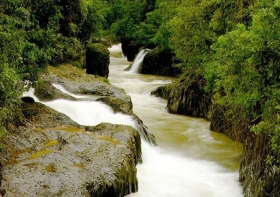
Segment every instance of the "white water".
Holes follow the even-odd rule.
[[[241,151],[240,145],[232,141],[223,135],[209,131],[209,122],[199,119],[176,115],[169,114],[165,111],[166,101],[162,99],[151,96],[150,92],[159,86],[171,82],[170,78],[161,77],[149,75],[141,75],[122,71],[129,63],[123,58],[111,58],[109,80],[112,84],[125,89],[132,99],[135,113],[142,119],[156,137],[159,147],[152,147],[142,140],[143,164],[137,164],[138,173],[139,191],[136,193],[128,195],[128,197],[243,197],[242,188],[238,180],[238,163],[237,158]]]
[[[170,83],[171,79],[149,75],[141,75],[122,71],[130,64],[118,55],[115,57],[111,58],[110,73],[109,79],[111,83],[125,89],[132,99],[135,113],[142,119],[156,137],[159,147],[152,147],[142,140],[142,146],[143,164],[137,164],[138,171],[139,191],[136,193],[128,195],[130,197],[243,197],[242,189],[238,181],[238,163],[236,160],[240,152],[239,145],[222,135],[213,133],[208,130],[209,124],[206,120],[176,115],[169,114],[165,111],[166,101],[149,95],[150,91],[163,84]],[[95,125],[101,122],[106,122],[130,125],[135,127],[135,123],[131,117],[121,114],[114,114],[112,110],[107,106],[99,102],[91,101],[69,101],[60,99],[53,101],[43,103],[67,115],[79,124],[88,125]],[[28,93],[34,97],[32,91]],[[57,88],[62,89],[62,87],[56,86]]]
[[[94,126],[103,122],[115,124],[120,124],[134,126],[132,127],[137,128],[136,123],[132,117],[119,113],[114,113],[112,109],[108,106],[100,102],[87,100],[73,101],[62,99],[58,99],[53,101],[45,102],[40,101],[34,94],[34,89],[32,88],[22,96],[28,96],[33,97],[36,102],[40,102],[66,115],[79,124],[89,126]],[[81,98],[81,96],[72,94],[67,91],[62,87],[58,85],[52,84],[57,88],[65,93],[70,93],[68,94],[77,98]]]
[[[131,73],[137,73],[141,65],[146,54],[149,50],[148,49],[144,49],[140,51],[137,55],[133,62],[130,70],[128,71]]]

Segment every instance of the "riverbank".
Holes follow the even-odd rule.
[[[226,135],[235,141],[243,143],[243,150],[244,152],[240,160],[240,171],[239,169],[240,181],[243,186],[244,197],[280,196],[280,194],[277,188],[279,188],[280,180],[279,171],[277,165],[279,155],[277,155],[276,150],[272,148],[272,144],[275,137],[266,134],[267,130],[261,130],[257,132],[252,131],[251,128],[260,121],[261,117],[259,116],[256,120],[245,119],[241,116],[237,117],[235,114],[233,119],[228,118],[230,113],[238,113],[246,110],[239,106],[239,111],[235,111],[230,106],[226,107],[216,104],[212,94],[204,91],[206,83],[202,76],[191,74],[179,79],[172,84],[160,87],[151,94],[159,96],[167,100],[167,109],[170,113],[188,115],[194,117],[202,117],[207,119],[211,122],[210,127],[211,131],[222,133]]]
[[[93,95],[93,93],[104,98],[110,96],[123,101],[123,107],[133,115],[132,108],[125,108],[130,102],[130,97],[117,87],[108,84],[108,81],[98,77],[86,75],[81,71],[70,65],[63,65],[57,68],[48,67],[48,73],[40,78],[37,88],[35,100],[43,103],[34,102],[31,98],[26,97],[22,100],[28,101],[19,109],[22,115],[17,121],[10,123],[9,128],[10,133],[6,138],[6,152],[1,155],[2,170],[1,193],[5,196],[92,196],[96,197],[103,196],[122,196],[138,190],[138,182],[136,176],[136,164],[142,161],[141,156],[141,144],[140,135],[136,129],[145,126],[137,124],[133,117],[114,113],[112,109],[100,102],[92,101],[93,98],[66,93],[52,86],[54,82],[65,86],[70,92]],[[69,117],[50,108],[48,106],[55,108],[52,104],[65,105],[72,111],[71,102],[78,104],[80,99],[87,103],[91,102],[92,106],[88,113],[94,112],[98,104],[103,107],[102,113],[105,117],[118,120],[118,115],[126,120],[126,124],[135,127],[105,123],[96,123],[98,117],[85,114],[80,115],[79,120],[85,124],[78,123],[73,121]],[[78,105],[77,112],[83,107]],[[107,113],[112,114],[110,117]]]

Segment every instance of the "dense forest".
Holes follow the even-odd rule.
[[[279,115],[280,101],[280,0],[274,0],[134,0],[70,0],[1,0],[0,11],[0,137],[6,134],[6,129],[8,122],[17,116],[17,109],[21,102],[20,97],[24,90],[24,80],[36,81],[37,77],[47,65],[57,65],[64,62],[69,62],[79,67],[84,67],[85,48],[90,43],[100,42],[106,44],[121,42],[136,46],[137,48],[146,47],[171,50],[175,54],[176,60],[176,66],[183,70],[183,77],[187,73],[194,72],[204,76],[207,85],[204,89],[213,95],[212,101],[216,104],[227,108],[226,118],[235,124],[246,122],[251,131],[256,134],[263,133],[270,137],[270,152],[265,161],[268,165],[275,166],[278,172],[280,165],[280,119]]]

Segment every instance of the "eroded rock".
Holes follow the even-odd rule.
[[[179,68],[175,67],[175,55],[172,51],[171,49],[164,49],[156,48],[154,49],[149,51],[145,56],[142,64],[140,68],[140,73],[146,74],[150,74],[166,76],[175,77],[181,74],[181,70]]]
[[[58,84],[64,87],[68,91],[75,94],[81,94],[96,95],[104,97],[97,100],[99,100],[108,105],[116,112],[124,113],[133,117],[136,122],[138,131],[140,132],[141,136],[151,144],[156,145],[156,140],[154,136],[150,133],[148,129],[143,123],[138,116],[134,114],[132,108],[132,104],[130,96],[125,93],[125,91],[115,86],[109,84],[107,80],[103,78],[92,75],[88,75],[82,70],[72,66],[73,65],[65,64],[57,67],[53,67],[49,66],[47,69],[48,73],[41,76],[41,80],[47,83],[51,83]],[[39,93],[34,92],[37,96]]]
[[[205,92],[204,88],[206,83],[204,78],[202,76],[195,74],[190,74],[174,85],[170,92],[168,96],[167,110],[171,113],[186,115],[196,117],[201,117],[208,118],[209,107],[211,106],[211,97],[210,93]]]
[[[66,116],[47,107],[38,103],[32,104],[28,103],[23,106],[23,114],[28,120],[8,136],[10,143],[14,145],[14,151],[7,155],[3,162],[2,180],[1,191],[4,191],[5,196],[21,197],[54,196],[86,196],[105,196],[108,194],[113,197],[123,196],[129,193],[137,191],[136,163],[141,162],[141,142],[139,133],[136,130],[129,126],[106,124],[101,124],[94,127],[85,127],[79,125]]]

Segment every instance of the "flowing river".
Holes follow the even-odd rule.
[[[160,86],[171,82],[173,78],[149,75],[143,75],[130,72],[124,70],[130,63],[122,56],[120,45],[116,45],[110,48],[111,54],[111,58],[109,79],[112,84],[124,89],[132,98],[134,112],[142,119],[144,123],[155,136],[159,147],[151,147],[145,140],[142,140],[142,148],[143,164],[137,164],[137,173],[139,184],[139,192],[127,196],[129,197],[243,197],[242,188],[238,180],[239,158],[242,151],[242,145],[232,141],[224,135],[209,131],[209,124],[206,120],[171,114],[167,113],[165,109],[167,101],[150,95],[150,92]],[[52,108],[67,115],[80,124],[93,126],[102,122],[108,122],[116,124],[124,124],[136,127],[134,122],[131,117],[119,113],[115,114],[111,108],[102,103],[94,101],[92,97],[71,94],[59,85],[52,84],[57,88],[66,93],[78,98],[83,97],[84,99],[77,101],[71,101],[60,99],[48,102],[41,102]],[[33,96],[35,100],[40,102],[30,90],[26,95]]]
[[[209,122],[203,119],[194,118],[178,115],[170,114],[166,112],[166,100],[150,95],[150,92],[160,86],[171,82],[172,78],[149,75],[144,75],[128,72],[123,70],[130,64],[121,54],[120,45],[116,45],[110,48],[111,53],[109,81],[114,85],[124,89],[132,98],[134,112],[142,119],[144,123],[155,136],[159,147],[152,147],[142,140],[143,163],[137,166],[138,171],[139,191],[136,193],[128,195],[130,197],[242,197],[242,188],[238,180],[239,159],[242,151],[242,145],[231,140],[225,135],[209,131]]]

